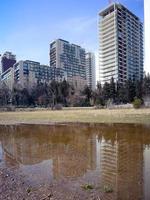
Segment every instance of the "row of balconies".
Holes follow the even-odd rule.
[[[110,60],[114,60],[115,59],[115,55],[113,53],[111,56],[101,57],[101,61],[104,62],[106,62]]]
[[[118,74],[118,71],[116,70],[112,71],[114,72],[108,73],[107,75],[103,75],[102,73],[101,79],[102,78],[105,80],[109,80],[110,79],[111,81],[111,78],[116,76],[117,78]]]
[[[114,12],[110,14],[105,17],[101,20],[101,23],[105,23],[109,21],[111,19],[117,16],[116,13],[117,12]]]
[[[133,22],[134,20],[135,23],[139,22],[139,19],[133,15],[132,15],[131,11],[130,14],[127,10],[127,12],[124,12],[121,10],[122,11],[118,10],[117,14],[119,15],[117,16],[124,18],[124,19],[128,19]]]
[[[116,38],[116,35],[111,36],[113,35],[110,35],[110,36],[104,39],[103,40],[100,36],[99,38],[101,42],[101,44],[106,44],[110,42],[110,41],[114,42],[112,41],[116,40],[117,36]]]
[[[116,46],[113,46],[105,50],[101,49],[103,50],[100,50],[102,54],[106,54],[110,52],[114,51],[115,54],[116,50]]]
[[[101,70],[102,74],[105,74],[113,72],[117,70],[116,66],[113,66],[109,68],[105,68],[101,67]]]
[[[116,35],[116,33],[115,29],[110,29],[112,30],[107,31],[104,35],[101,31],[99,35],[102,41],[103,40],[104,40],[108,38],[112,38],[111,37]]]
[[[116,21],[114,17],[111,17],[109,20],[105,21],[101,20],[100,22],[99,20],[99,27],[106,27],[110,25],[112,22],[113,24],[115,20]]]
[[[111,40],[112,36],[115,37],[117,36],[117,32],[116,34],[115,30],[112,31],[108,33],[109,34],[102,36],[104,35],[100,34],[100,40],[103,41],[107,40]]]
[[[114,20],[113,18],[109,23],[104,24],[100,23],[99,25],[99,29],[103,31],[103,28],[105,30],[106,29],[110,27],[110,26],[114,26],[115,25]]]
[[[106,67],[104,66],[110,67],[114,64],[116,63],[116,58],[115,58],[112,60],[106,61],[106,63],[103,59],[101,62],[102,62],[104,67]]]
[[[109,51],[104,53],[101,51],[100,50],[99,57],[102,58],[107,58],[109,56],[113,56],[114,54],[114,57],[116,53],[117,55],[116,49],[112,50],[114,51]]]
[[[100,64],[101,68],[102,73],[107,73],[112,70],[117,70],[116,65],[116,63],[114,63],[106,67],[102,64],[101,65]]]
[[[139,30],[140,27],[139,26],[137,23],[131,22],[127,20],[121,19],[123,18],[118,17],[118,23],[122,24],[123,23],[126,27],[127,25],[133,27],[133,25],[135,29]],[[142,30],[142,27],[141,28]]]
[[[100,50],[104,52],[106,50],[108,50],[115,46],[116,43],[114,42],[112,43],[111,43],[107,45],[100,46]]]
[[[107,59],[105,60],[110,59],[111,59],[115,57],[115,56],[114,52],[110,52],[110,54],[109,55],[105,54],[107,55],[99,54],[99,59],[103,60],[104,58],[104,60]]]
[[[106,35],[112,31],[113,29],[113,31],[116,30],[117,30],[117,26],[116,25],[113,25],[109,26],[106,30],[106,28],[102,30],[100,28],[100,35]]]
[[[102,46],[106,46],[110,44],[111,43],[109,42],[114,43],[116,42],[116,38],[114,37],[110,38],[108,41],[108,39],[106,40],[102,40],[100,46],[101,47]]]

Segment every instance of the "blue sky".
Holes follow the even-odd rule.
[[[91,51],[96,52],[98,51],[98,29],[97,25],[98,17],[98,12],[103,8],[108,5],[108,0],[0,0],[0,44],[0,54],[7,50],[11,51],[17,55],[17,60],[21,60],[29,59],[41,62],[43,64],[49,64],[49,43],[55,39],[60,38],[70,41],[72,43],[76,43]],[[126,6],[143,20],[143,0],[120,0],[120,2]]]

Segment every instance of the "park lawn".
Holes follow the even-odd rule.
[[[76,109],[78,110],[72,109],[66,109],[68,110],[53,111],[49,110],[39,111],[33,111],[1,112],[0,115],[0,124],[16,124],[20,123],[35,124],[45,124],[58,123],[77,122],[100,123],[135,123],[146,124],[150,124],[150,109],[117,109],[113,110],[105,109]]]

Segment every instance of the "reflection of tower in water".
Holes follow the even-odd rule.
[[[113,189],[117,187],[117,183],[116,178],[117,178],[116,174],[117,170],[117,143],[115,143],[112,145],[111,141],[104,142],[106,141],[104,140],[102,140],[101,145],[100,155],[101,171],[101,182],[103,187],[106,186],[113,187]],[[107,199],[114,200],[112,199],[117,199],[116,192],[113,192],[112,194],[107,197]]]
[[[85,137],[87,136],[83,134],[82,134],[77,137],[73,137],[75,138],[67,145],[63,145],[65,144],[59,146],[57,154],[54,155],[53,160],[53,167],[54,177],[56,178],[65,177],[76,178],[84,175],[87,171],[88,170],[92,170],[96,168],[96,136],[92,134],[90,138]]]
[[[3,153],[1,141],[0,142],[0,163],[1,165]]]
[[[143,179],[143,147],[141,142],[140,141],[136,141],[136,139],[131,141],[121,134],[116,134],[116,139],[114,143],[111,142],[111,140],[105,141],[103,138],[101,145],[101,176],[102,186],[108,186],[113,189],[113,193],[112,193],[105,195],[104,199],[107,200],[129,200],[133,200],[142,199],[144,194],[143,193],[143,185],[142,187]],[[121,136],[120,138],[118,137]]]

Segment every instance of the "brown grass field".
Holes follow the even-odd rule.
[[[150,124],[150,109],[117,109],[113,110],[105,109],[97,110],[99,109],[87,109],[89,108],[83,109],[73,109],[69,108],[71,109],[66,109],[58,111],[45,110],[29,111],[4,112],[0,112],[0,124],[16,124],[20,123],[35,124],[41,124],[62,123],[73,122],[90,123],[133,123]]]

